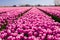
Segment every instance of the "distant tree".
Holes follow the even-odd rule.
[[[31,6],[28,4],[24,5],[27,6]]]
[[[13,5],[13,7],[16,7],[16,5]]]
[[[39,3],[37,6],[41,6]]]
[[[59,4],[58,6],[60,6]]]

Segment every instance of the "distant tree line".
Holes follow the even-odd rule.
[[[28,4],[24,5],[18,5],[21,6],[27,6],[25,7],[32,6],[42,6],[40,4],[36,5],[31,5]],[[13,5],[13,7],[17,7],[17,5]]]
[[[24,5],[18,5],[21,7],[27,6],[25,7],[33,6],[60,6],[60,5],[39,5],[41,4],[35,5],[31,5],[28,4]],[[13,7],[17,7],[17,5],[13,5]]]

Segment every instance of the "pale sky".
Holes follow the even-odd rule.
[[[39,4],[44,5],[54,5],[54,0],[0,0],[0,6],[5,6],[16,5],[14,4],[19,5],[25,5],[26,4],[35,5]]]

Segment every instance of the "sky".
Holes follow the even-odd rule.
[[[26,4],[35,5],[39,4],[44,5],[54,5],[54,0],[0,0],[0,6],[7,6],[18,5],[25,5]]]

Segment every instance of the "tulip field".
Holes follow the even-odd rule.
[[[8,7],[6,8],[0,8],[0,40],[60,40],[60,7]]]

